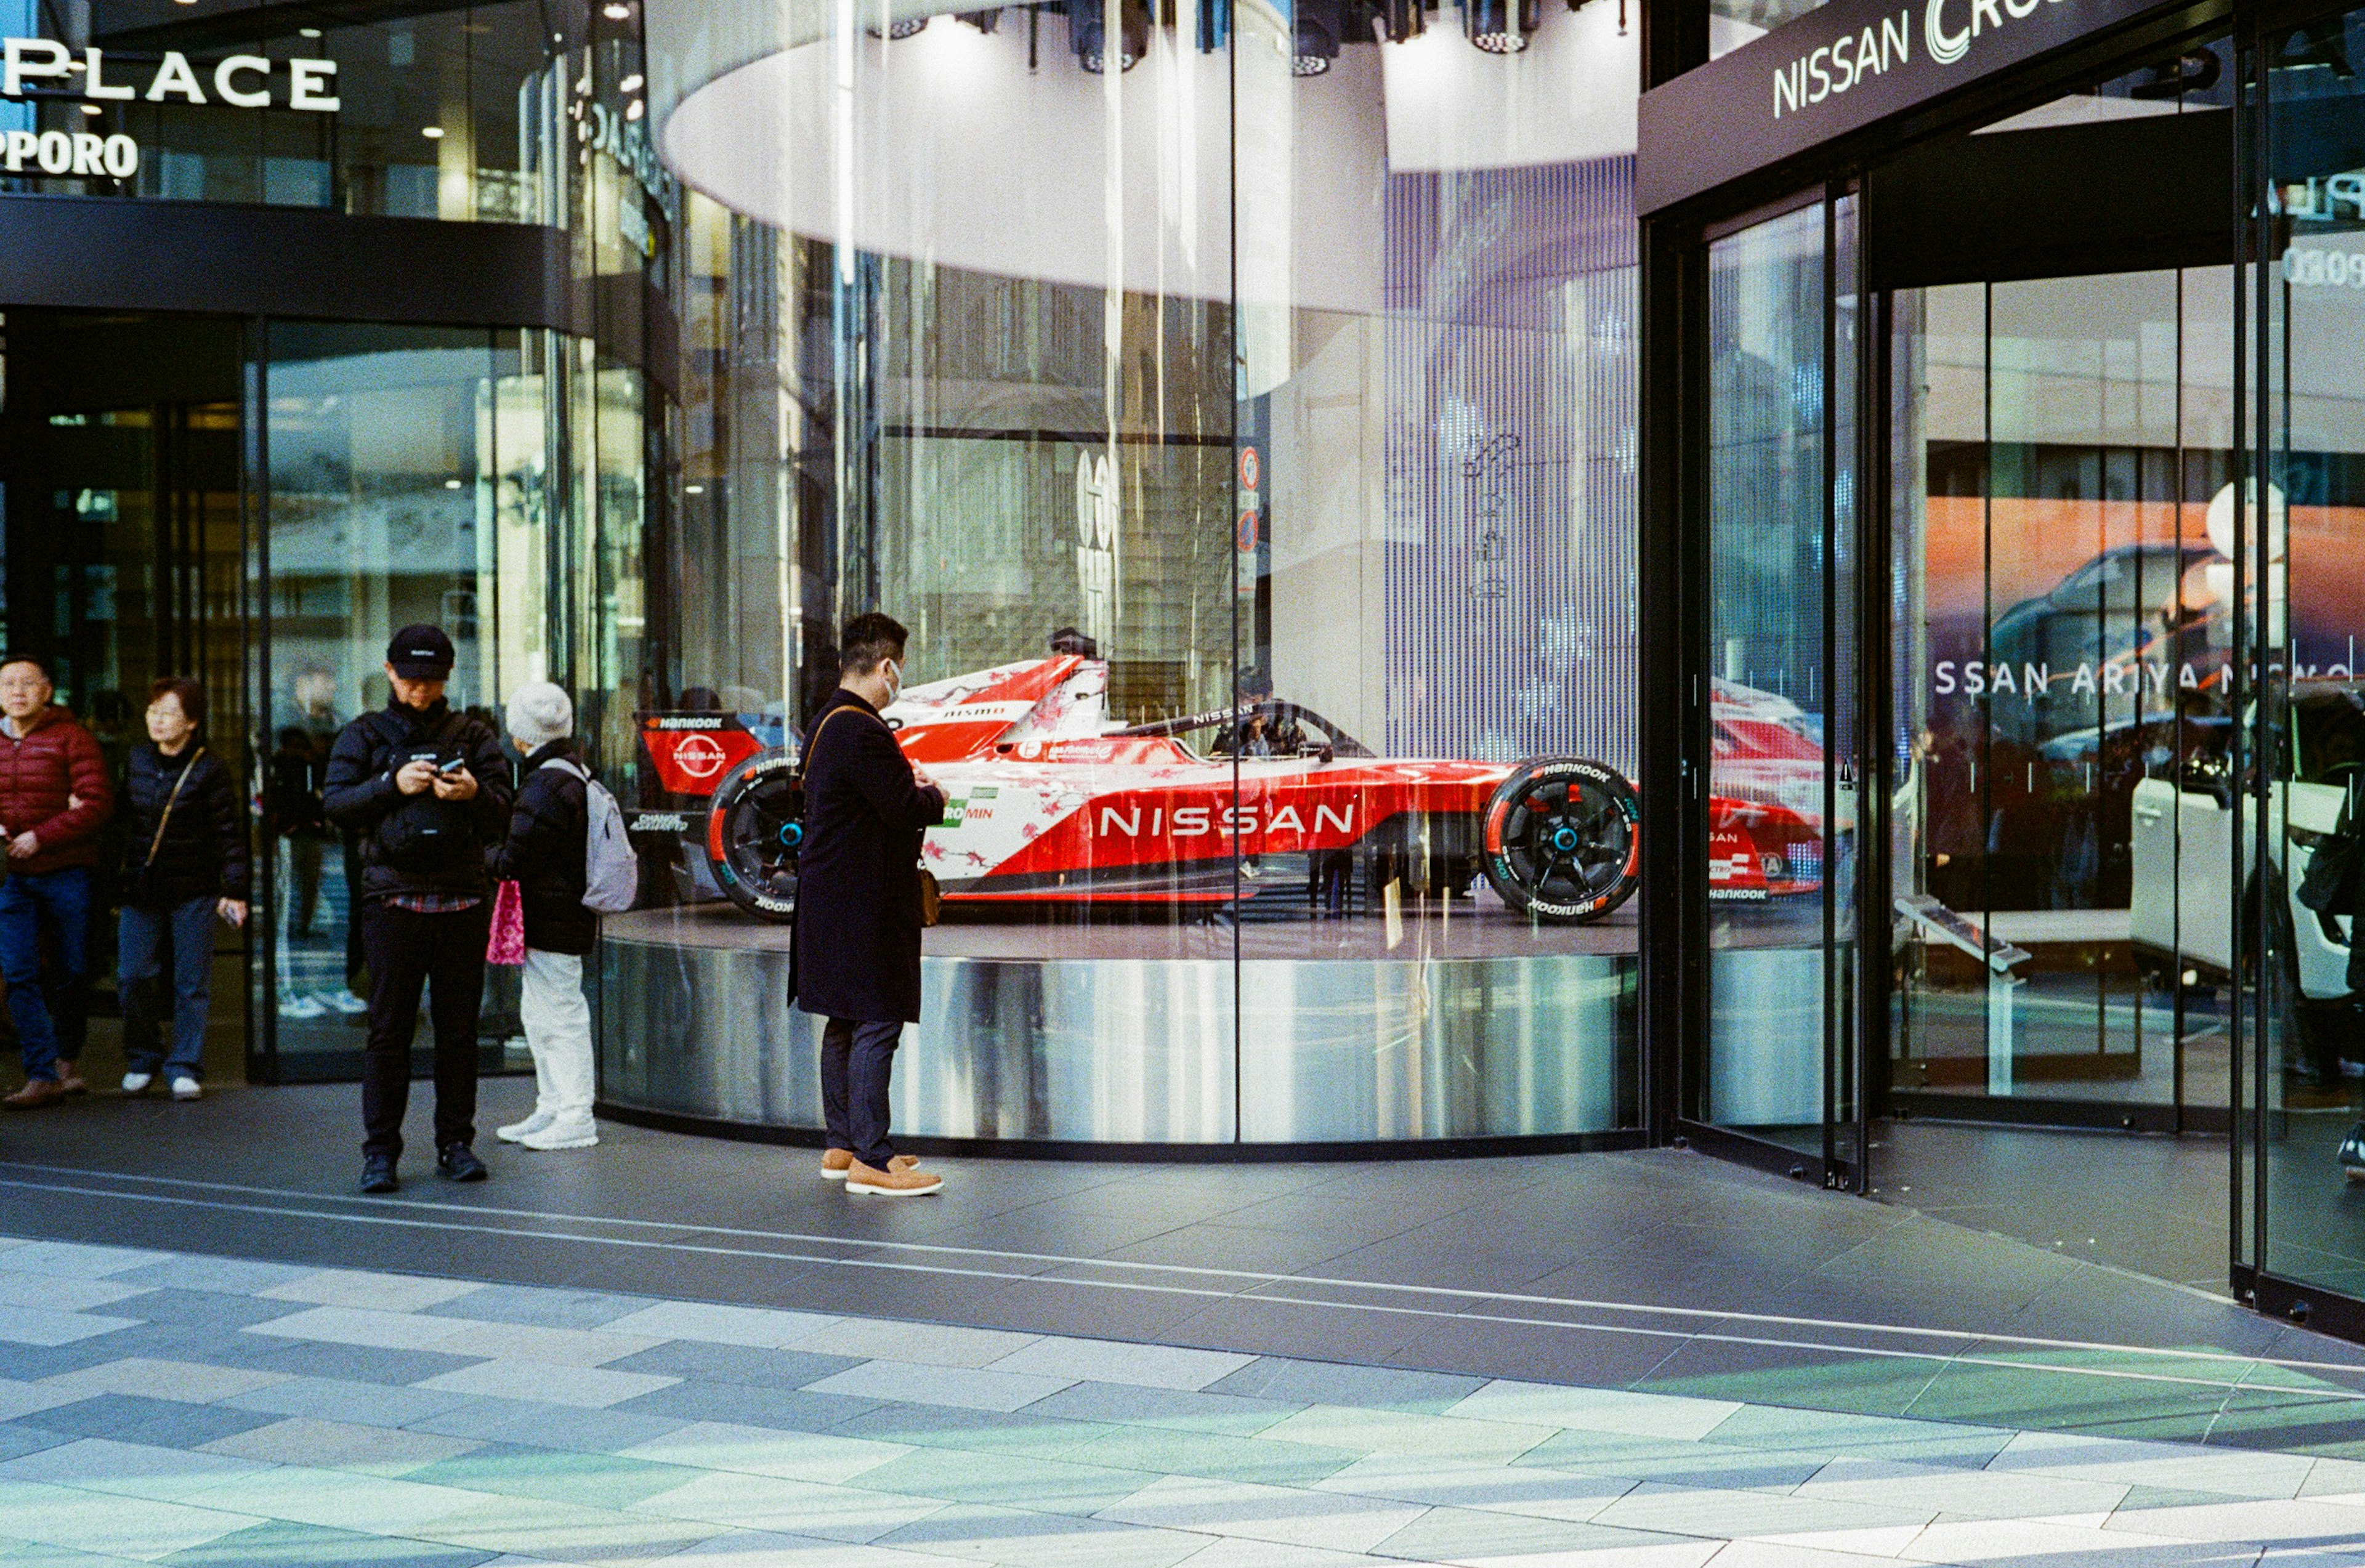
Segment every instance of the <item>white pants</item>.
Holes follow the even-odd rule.
[[[582,987],[584,959],[579,956],[527,949],[522,968],[520,1014],[536,1070],[538,1108],[561,1120],[590,1120],[594,1092],[594,1070],[589,1012]]]

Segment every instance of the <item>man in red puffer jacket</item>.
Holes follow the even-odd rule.
[[[37,657],[12,654],[0,658],[0,839],[6,839],[6,881],[0,884],[0,979],[6,979],[7,1008],[19,1038],[28,1082],[0,1102],[11,1109],[32,1109],[85,1087],[76,1066],[84,1034],[84,990],[98,832],[112,812],[112,789],[104,756],[95,740],[66,709],[51,704],[54,689],[47,666]],[[41,938],[46,930],[52,939],[54,964],[45,977]]]

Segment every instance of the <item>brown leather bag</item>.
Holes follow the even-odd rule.
[[[941,890],[934,874],[924,866],[915,867],[921,923],[924,928],[934,927],[939,923],[941,913]],[[858,711],[842,705],[826,715],[807,739],[804,755],[808,761],[822,732],[831,720],[845,712]]]

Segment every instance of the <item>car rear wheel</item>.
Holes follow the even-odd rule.
[[[1577,923],[1599,919],[1630,898],[1639,879],[1639,804],[1631,785],[1614,770],[1591,761],[1562,757],[1529,763],[1517,769],[1498,787],[1489,802],[1485,819],[1484,868],[1490,883],[1514,911],[1538,920]]]
[[[790,922],[795,915],[799,851],[802,843],[801,782],[792,753],[770,750],[746,757],[720,778],[712,794],[707,846],[709,864],[715,880],[731,902],[744,913],[770,921]]]

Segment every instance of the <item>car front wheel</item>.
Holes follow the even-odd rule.
[[[1553,758],[1524,764],[1505,779],[1490,799],[1484,823],[1484,869],[1492,886],[1514,911],[1541,921],[1576,923],[1597,920],[1619,907],[1631,894],[1639,879],[1639,803],[1630,784],[1611,767],[1580,758]]]
[[[712,794],[707,846],[709,865],[716,881],[732,903],[745,913],[776,922],[791,922],[795,916],[799,852],[803,839],[801,782],[792,753],[770,750],[746,757],[720,778]]]

